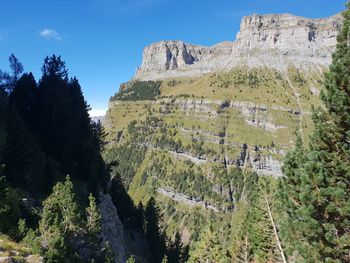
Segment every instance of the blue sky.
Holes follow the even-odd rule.
[[[211,45],[226,40],[234,41],[242,16],[254,13],[288,13],[315,18],[330,16],[343,10],[346,0],[203,0],[50,0],[3,0],[1,4],[0,29],[0,67],[3,71],[8,69],[8,56],[13,52],[23,64],[26,71],[31,71],[39,80],[41,67],[45,56],[54,53],[63,57],[72,76],[77,76],[82,86],[85,97],[90,105],[96,110],[107,109],[108,100],[119,88],[119,84],[129,80],[133,75],[137,66],[141,63],[143,47],[155,41],[173,39],[203,45]]]

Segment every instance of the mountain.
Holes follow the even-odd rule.
[[[336,37],[341,25],[342,18],[340,14],[324,19],[311,19],[285,14],[278,15],[272,14],[270,15],[253,15],[244,17],[241,22],[240,29],[234,42],[223,42],[210,47],[194,45],[178,41],[161,41],[147,46],[144,50],[142,64],[137,70],[135,78],[139,79],[150,80],[173,77],[190,76],[197,76],[201,74],[219,71],[226,71],[238,65],[244,64],[251,67],[264,66],[280,70],[284,70],[291,66],[307,70],[313,65],[323,68],[331,63],[331,55],[336,43]]]
[[[229,258],[237,232],[243,219],[239,215],[250,210],[245,202],[254,191],[261,196],[260,192],[252,186],[258,178],[268,178],[276,186],[274,179],[282,177],[282,159],[295,143],[296,133],[300,134],[306,144],[313,127],[311,116],[312,106],[320,105],[319,95],[323,82],[323,75],[329,65],[336,46],[336,39],[342,24],[342,18],[339,14],[325,19],[312,19],[285,14],[266,15],[252,15],[243,18],[235,41],[219,43],[211,47],[200,46],[177,41],[161,41],[145,47],[142,61],[133,79],[121,85],[120,90],[110,100],[104,123],[108,135],[105,156],[107,162],[116,161],[119,165],[112,173],[119,175],[135,204],[141,203],[146,204],[150,198],[155,196],[165,223],[163,227],[168,236],[173,236],[177,230],[181,234],[183,242],[190,245],[190,253],[194,259],[202,241],[216,233],[220,237],[215,237],[221,245],[221,258]],[[209,223],[210,232],[206,227]]]

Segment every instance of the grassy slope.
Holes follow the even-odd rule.
[[[289,150],[293,144],[295,136],[295,131],[300,130],[306,142],[312,128],[311,117],[311,105],[319,105],[318,95],[313,93],[321,88],[321,74],[317,72],[311,72],[304,74],[292,68],[287,72],[281,73],[266,68],[250,69],[244,67],[235,69],[227,73],[208,74],[199,78],[185,78],[164,80],[161,89],[161,94],[157,101],[111,102],[110,108],[107,115],[106,128],[109,134],[108,139],[115,142],[108,146],[115,146],[118,132],[123,131],[121,142],[128,140],[127,125],[134,120],[145,120],[147,115],[151,114],[162,119],[167,126],[167,134],[186,147],[191,145],[192,138],[208,140],[213,138],[208,132],[218,134],[225,128],[226,132],[225,145],[206,141],[202,147],[210,151],[206,156],[236,158],[239,154],[241,144],[246,143],[251,146],[257,145],[268,147],[274,144],[276,149]],[[217,222],[229,222],[224,213],[213,213],[200,208],[191,208],[173,201],[168,198],[156,193],[156,187],[165,187],[176,188],[172,176],[188,165],[188,161],[182,160],[176,160],[166,150],[149,150],[144,161],[137,170],[136,174],[130,185],[129,192],[136,204],[141,201],[145,204],[151,195],[156,195],[162,209],[169,234],[178,229],[189,239],[193,240],[198,232],[198,226],[206,222],[210,218]],[[223,110],[218,114],[219,104],[211,103],[209,112],[199,112],[195,110],[183,110],[177,102],[191,99],[220,100],[229,100],[233,103],[237,102],[251,103],[268,108],[266,112],[256,112],[255,117],[283,127],[274,131],[267,130],[247,124],[247,119],[251,118],[235,107],[231,107]],[[215,172],[219,164],[208,163],[195,166],[204,177],[214,183],[220,179]],[[151,167],[153,162],[157,157],[165,166],[160,175],[149,176],[145,181],[144,172]],[[208,195],[203,198],[208,202],[220,205],[226,201]],[[260,154],[273,155],[277,160],[282,157],[264,150]],[[192,189],[191,182],[186,182],[188,189]],[[302,118],[294,112],[304,112]],[[159,130],[155,137],[163,135]],[[224,224],[217,227],[224,229]],[[170,98],[170,103],[165,101]]]

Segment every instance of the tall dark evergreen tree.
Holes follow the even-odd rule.
[[[176,231],[174,238],[174,240],[169,242],[170,244],[168,250],[168,262],[171,263],[175,263],[182,262],[182,258],[183,246],[181,238],[181,236],[178,231],[177,233]]]
[[[8,114],[7,137],[4,152],[5,175],[7,179],[13,187],[20,187],[25,189],[34,194],[45,192],[49,178],[49,174],[46,173],[46,163],[45,156],[35,142],[29,133],[24,123],[15,108],[11,107]]]
[[[298,250],[306,260],[332,262],[350,262],[350,145],[350,76],[349,72],[350,64],[350,4],[347,4],[347,10],[343,13],[344,19],[342,29],[337,39],[338,43],[333,58],[333,62],[325,76],[325,85],[320,97],[325,105],[314,110],[313,119],[315,128],[310,141],[310,149],[306,156],[306,161],[302,162],[304,157],[299,152],[296,156],[291,155],[287,158],[286,163],[289,170],[295,161],[295,170],[287,173],[288,178],[285,183],[291,194],[290,198],[295,201],[295,205],[288,205],[290,219],[298,224],[297,230],[307,245]],[[310,249],[313,253],[310,260]]]
[[[160,218],[159,211],[154,198],[152,196],[147,204],[145,211],[145,215],[146,229],[145,234],[148,246],[149,252],[149,262],[153,263],[157,263],[161,262],[165,254],[166,250],[165,242],[161,231],[159,225],[160,225],[159,218]]]
[[[37,84],[32,73],[24,73],[21,77],[16,83],[13,90],[10,94],[9,99],[10,104],[14,106],[17,110],[20,116],[25,123],[28,128],[32,129],[33,122],[33,118],[35,118],[33,110],[34,110],[35,97],[36,93]]]

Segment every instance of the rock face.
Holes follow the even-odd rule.
[[[241,22],[240,31],[237,35],[236,41],[233,46],[232,55],[232,61],[248,58],[254,61],[267,59],[267,65],[272,62],[271,66],[276,67],[276,60],[281,59],[286,63],[292,63],[299,67],[306,63],[314,63],[323,66],[327,66],[331,61],[331,56],[336,44],[336,37],[340,29],[342,19],[340,15],[336,15],[329,18],[321,19],[311,19],[284,14],[278,15],[255,15],[244,17]]]
[[[108,242],[114,254],[116,262],[123,262],[125,255],[124,243],[123,238],[123,227],[118,215],[117,210],[112,201],[110,195],[101,194],[99,198],[100,199],[99,208],[101,213],[102,223],[102,232],[103,242],[102,246],[104,246],[106,242]]]
[[[310,19],[287,14],[271,15],[253,15],[244,17],[241,22],[240,30],[237,35],[235,42],[223,42],[211,47],[199,46],[185,43],[181,41],[161,41],[150,45],[144,49],[142,65],[137,69],[135,79],[157,79],[173,77],[192,76],[223,70],[228,70],[241,63],[251,66],[268,66],[282,71],[291,64],[299,68],[304,68],[311,63],[321,68],[329,65],[331,61],[331,56],[336,44],[336,37],[340,29],[342,18],[340,14],[324,19]]]
[[[180,76],[195,75],[216,70],[217,68],[221,68],[227,59],[231,55],[232,49],[232,42],[226,42],[220,43],[212,47],[208,47],[189,44],[179,41],[159,41],[161,42],[154,43],[145,48],[143,52],[143,58],[141,66],[137,70],[136,77],[142,79],[156,79],[171,76],[166,72],[177,72],[176,75]]]

